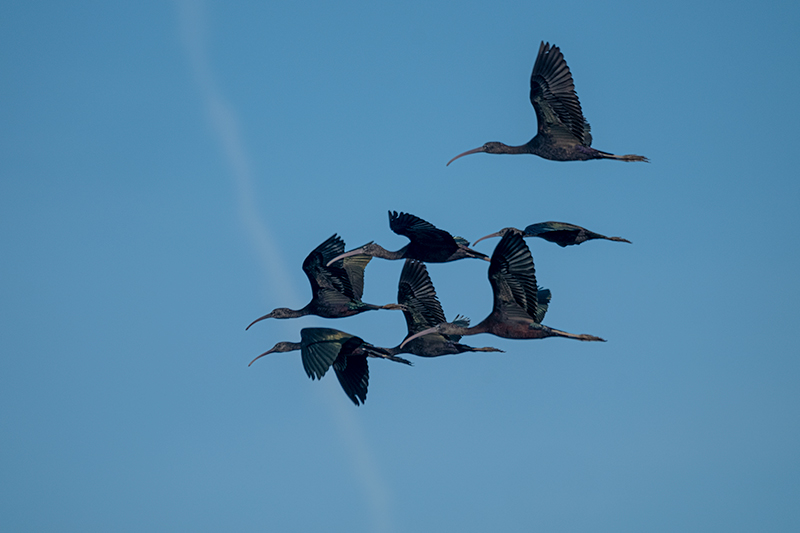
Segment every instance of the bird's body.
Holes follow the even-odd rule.
[[[530,154],[554,161],[581,161],[595,159],[614,159],[624,161],[648,161],[647,157],[635,155],[616,155],[591,148],[592,139],[589,123],[585,120],[570,71],[559,48],[542,41],[532,72],[530,86],[530,99],[537,118],[538,128],[536,136],[523,145],[511,146],[495,141],[486,143],[480,147],[460,154],[449,161],[447,165],[460,157],[479,152],[495,154]]]
[[[402,306],[408,330],[407,338],[419,332],[446,322],[444,313],[424,264],[414,260],[406,259],[398,285],[398,304]],[[422,357],[432,357],[469,352],[502,352],[496,348],[486,347],[478,348],[459,343],[460,335],[445,335],[434,332],[415,339],[402,347],[386,348],[387,352],[393,355],[408,353]],[[458,316],[453,322],[463,326],[469,326],[469,320]]]
[[[309,315],[314,315],[326,318],[339,318],[351,316],[367,311],[381,309],[400,309],[394,304],[380,306],[362,302],[364,270],[372,257],[364,255],[355,255],[343,260],[337,260],[333,258],[344,251],[344,241],[335,234],[309,253],[303,263],[303,269],[309,280],[312,290],[312,300],[305,306],[298,310],[278,308],[252,322],[246,329],[258,322],[267,318],[294,318]]]
[[[514,232],[526,237],[538,237],[563,247],[571,245],[577,245],[589,240],[598,239],[603,239],[613,241],[630,243],[629,240],[619,237],[608,237],[573,224],[561,222],[549,221],[529,225],[523,231],[513,227],[504,228],[495,233],[482,237],[474,242],[473,246],[482,240],[492,237],[501,237],[510,232]]]
[[[397,234],[409,237],[410,243],[397,251],[389,251],[377,244],[370,243],[333,258],[328,264],[356,255],[364,255],[392,260],[407,259],[415,259],[419,261],[440,263],[453,261],[465,258],[476,258],[489,260],[487,255],[469,248],[467,241],[460,237],[456,237],[411,214],[389,211],[390,229]]]
[[[550,298],[549,290],[537,288],[534,266],[530,252],[521,235],[510,231],[502,239],[493,252],[489,269],[489,280],[492,287],[494,303],[492,311],[483,321],[472,327],[467,327],[454,323],[443,323],[418,333],[406,339],[403,344],[409,343],[418,337],[435,331],[447,335],[472,335],[482,333],[488,333],[508,339],[536,339],[556,336],[585,341],[604,341],[599,337],[583,334],[573,334],[545,326],[541,322],[544,317]]]
[[[321,379],[331,366],[332,367],[346,395],[357,405],[365,402],[368,386],[369,373],[367,361],[368,357],[386,359],[410,365],[409,361],[391,354],[387,350],[373,346],[359,337],[331,328],[303,328],[301,332],[301,342],[279,342],[271,349],[255,358],[250,364],[269,353],[301,350],[302,363],[307,375],[312,379]]]

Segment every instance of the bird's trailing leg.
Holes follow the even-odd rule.
[[[554,336],[568,338],[583,341],[593,341],[606,342],[605,339],[595,336],[587,334],[575,334],[562,331],[537,323],[530,324],[530,329],[540,330],[543,334],[542,337],[549,337]]]
[[[370,354],[370,356],[375,357],[387,359],[396,362],[405,364],[411,366],[414,364],[410,361],[401,357],[396,356],[387,354]]]
[[[618,160],[626,162],[650,162],[648,158],[644,156],[630,154],[626,155],[616,155],[604,152],[598,151],[602,156],[602,158]]]
[[[476,352],[494,352],[505,353],[505,351],[503,350],[491,347],[473,347],[461,344],[457,344],[456,346],[465,348],[464,352],[465,351]]]

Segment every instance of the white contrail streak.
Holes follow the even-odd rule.
[[[254,203],[252,171],[240,137],[238,122],[231,106],[222,96],[213,78],[204,45],[204,21],[201,3],[183,0],[179,2],[180,27],[183,44],[189,57],[196,80],[201,90],[203,99],[209,119],[231,168],[236,190],[239,213],[260,258],[260,262],[268,274],[268,279],[273,280],[272,288],[280,300],[294,300],[290,289],[291,284],[284,265],[278,258],[276,247],[272,235],[262,220]]]
[[[290,279],[277,251],[272,235],[262,219],[253,201],[253,174],[242,142],[234,109],[224,98],[215,82],[205,49],[204,28],[204,16],[202,3],[189,0],[179,0],[178,4],[181,38],[190,61],[211,124],[232,171],[242,223],[248,232],[268,277],[272,293],[281,301],[294,301],[298,300],[291,288]],[[324,397],[323,402],[330,407],[331,415],[338,430],[342,446],[349,452],[356,476],[361,484],[372,515],[372,530],[382,532],[392,531],[390,516],[388,490],[380,475],[377,463],[360,424],[353,411],[353,406],[345,403],[330,376],[318,389]]]

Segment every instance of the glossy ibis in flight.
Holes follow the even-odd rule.
[[[591,231],[585,228],[573,224],[551,221],[532,224],[526,227],[524,231],[516,228],[510,227],[505,228],[495,233],[482,237],[474,242],[473,246],[482,240],[493,237],[501,237],[510,232],[514,232],[519,234],[524,237],[539,237],[543,239],[557,244],[562,247],[573,245],[577,245],[589,240],[598,239],[603,239],[620,242],[630,243],[632,241],[619,237],[609,237]]]
[[[537,289],[534,266],[529,249],[520,235],[510,231],[502,239],[493,252],[488,274],[493,293],[494,302],[492,311],[482,322],[472,327],[466,327],[453,323],[443,323],[415,334],[405,340],[401,346],[409,343],[421,336],[436,332],[447,335],[471,335],[481,333],[490,333],[500,337],[512,339],[534,339],[550,337],[563,337],[585,341],[605,341],[598,337],[585,334],[574,334],[558,330],[541,324],[546,308],[540,304],[539,289]]]
[[[301,350],[302,363],[307,375],[313,380],[322,378],[332,365],[337,377],[346,395],[357,405],[366,401],[369,375],[367,357],[382,358],[410,365],[408,360],[390,354],[384,349],[376,347],[360,338],[335,329],[327,328],[303,328],[301,332],[301,342],[279,342],[271,349],[255,358],[248,367],[256,360],[270,353]]]
[[[402,306],[408,330],[407,338],[422,331],[446,322],[443,311],[428,273],[424,264],[415,260],[407,259],[402,270],[398,286],[398,303]],[[393,355],[408,353],[423,357],[431,357],[468,352],[502,352],[502,350],[490,347],[479,348],[459,343],[460,335],[446,335],[436,332],[431,332],[410,342],[402,347],[386,348],[387,352]],[[469,324],[469,319],[457,316],[453,323],[466,328]]]
[[[310,282],[312,290],[312,299],[304,308],[297,310],[279,308],[253,321],[246,329],[259,321],[269,318],[293,318],[309,315],[315,315],[325,318],[338,318],[351,316],[366,311],[381,309],[402,309],[397,304],[390,304],[380,306],[361,302],[363,292],[364,270],[371,259],[369,255],[352,255],[343,260],[335,257],[344,251],[344,240],[334,234],[310,253],[304,261],[302,267]]]
[[[480,252],[470,249],[466,240],[460,237],[456,237],[411,214],[393,211],[389,211],[389,217],[390,229],[397,234],[405,236],[410,239],[410,243],[399,250],[392,252],[372,242],[343,254],[334,257],[328,264],[355,255],[364,255],[386,259],[395,260],[407,258],[425,262],[435,262],[440,263],[453,261],[464,258],[477,258],[489,261],[488,256]]]
[[[591,147],[592,138],[589,125],[583,115],[570,71],[559,48],[542,42],[532,71],[531,80],[530,99],[537,117],[538,129],[536,136],[527,143],[519,146],[509,146],[499,142],[488,142],[482,146],[458,155],[449,161],[446,165],[463,156],[481,152],[493,154],[533,154],[549,160],[562,161],[601,159],[650,162],[646,157],[637,155],[616,155],[598,150]]]

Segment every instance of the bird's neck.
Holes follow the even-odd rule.
[[[400,348],[399,344],[397,347],[384,348],[388,355],[392,356],[396,356],[403,353],[411,353],[406,350],[407,349]]]
[[[483,333],[487,333],[491,332],[492,314],[490,314],[487,318],[482,321],[474,326],[467,328],[460,328],[464,331],[457,334],[464,335],[473,335]]]
[[[295,310],[286,308],[282,310],[282,314],[279,318],[297,318],[309,315],[312,312],[311,307],[311,302],[304,307],[298,310]]]
[[[395,251],[390,251],[378,245],[373,245],[373,247],[370,251],[370,255],[381,258],[391,260],[395,260],[404,259],[408,244],[399,250]]]
[[[457,335],[461,336],[470,335],[487,332],[489,330],[486,328],[482,328],[484,323],[482,322],[472,327],[459,326],[458,324],[449,323],[446,328],[441,331],[441,334],[446,335]]]
[[[516,146],[511,146],[502,144],[503,148],[503,153],[508,154],[531,154],[536,153],[536,137],[530,141],[522,145]]]

